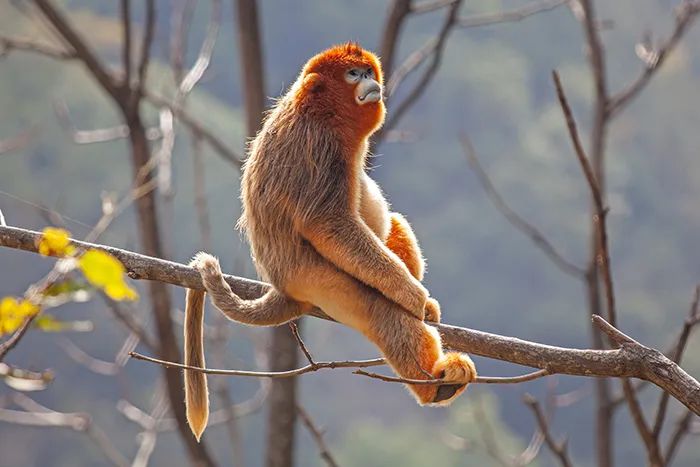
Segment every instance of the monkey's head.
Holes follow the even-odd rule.
[[[366,138],[379,128],[384,121],[385,111],[383,100],[382,72],[380,62],[376,55],[364,49],[355,43],[351,42],[325,50],[311,58],[304,67],[298,82],[297,99],[308,112],[327,117],[346,132],[350,129],[355,137]]]

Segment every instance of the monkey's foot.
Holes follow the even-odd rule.
[[[436,393],[429,405],[442,406],[448,405],[466,389],[467,384],[475,380],[477,375],[476,369],[474,364],[468,355],[455,352],[445,354],[444,358],[436,362],[432,372],[435,377],[449,381],[454,381],[454,383],[448,383],[438,386]]]
[[[426,303],[425,308],[425,313],[424,320],[436,323],[439,323],[441,318],[441,311],[440,306],[437,300],[431,297],[430,297]]]

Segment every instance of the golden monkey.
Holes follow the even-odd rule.
[[[445,385],[406,385],[420,404],[446,405],[456,398],[477,375],[470,357],[456,352],[443,353],[439,333],[422,320],[440,321],[440,307],[421,284],[424,268],[421,251],[408,222],[399,213],[392,213],[380,189],[365,171],[369,137],[384,123],[385,110],[382,98],[382,73],[377,56],[352,43],[329,49],[309,59],[295,83],[268,114],[263,127],[250,146],[241,184],[242,214],[238,226],[247,233],[258,274],[273,285],[266,294],[256,300],[244,300],[234,294],[225,282],[217,259],[202,252],[191,263],[199,272],[214,305],[231,320],[252,325],[277,325],[300,317],[315,306],[338,321],[361,332],[377,346],[398,376],[414,379],[445,378]],[[187,290],[185,332],[185,364],[204,368],[204,355],[202,338],[204,291]],[[208,420],[208,396],[205,374],[185,370],[187,417],[193,433],[199,440]]]

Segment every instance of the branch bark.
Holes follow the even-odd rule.
[[[659,351],[645,346],[624,334],[599,317],[594,317],[594,324],[617,342],[619,348],[609,350],[564,348],[476,330],[443,324],[433,324],[443,337],[444,344],[452,349],[534,368],[547,370],[548,374],[562,374],[592,377],[610,377],[637,378],[649,381],[666,391],[696,414],[700,414],[700,383]],[[157,281],[188,288],[203,289],[199,273],[194,269],[179,263],[151,257],[109,246],[73,241],[73,245],[78,249],[97,248],[112,254],[122,262],[133,279]],[[0,246],[23,250],[36,253],[41,233],[14,227],[0,226]],[[225,279],[235,293],[245,299],[252,299],[261,296],[269,286],[258,281],[227,275]],[[315,309],[311,315],[324,319],[331,320],[321,310]]]

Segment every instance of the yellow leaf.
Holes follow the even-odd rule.
[[[100,250],[93,249],[86,252],[79,260],[79,266],[87,280],[94,286],[100,288],[111,298],[118,301],[125,300],[134,300],[138,298],[138,294],[128,286],[124,279],[125,269],[121,262],[111,255]]]
[[[61,257],[70,255],[76,250],[70,243],[70,233],[63,229],[50,227],[44,228],[43,235],[38,246],[40,254],[46,256],[57,256]]]
[[[0,302],[0,335],[12,333],[19,328],[26,318],[39,312],[39,307],[25,299],[18,299],[14,297],[5,297]]]

